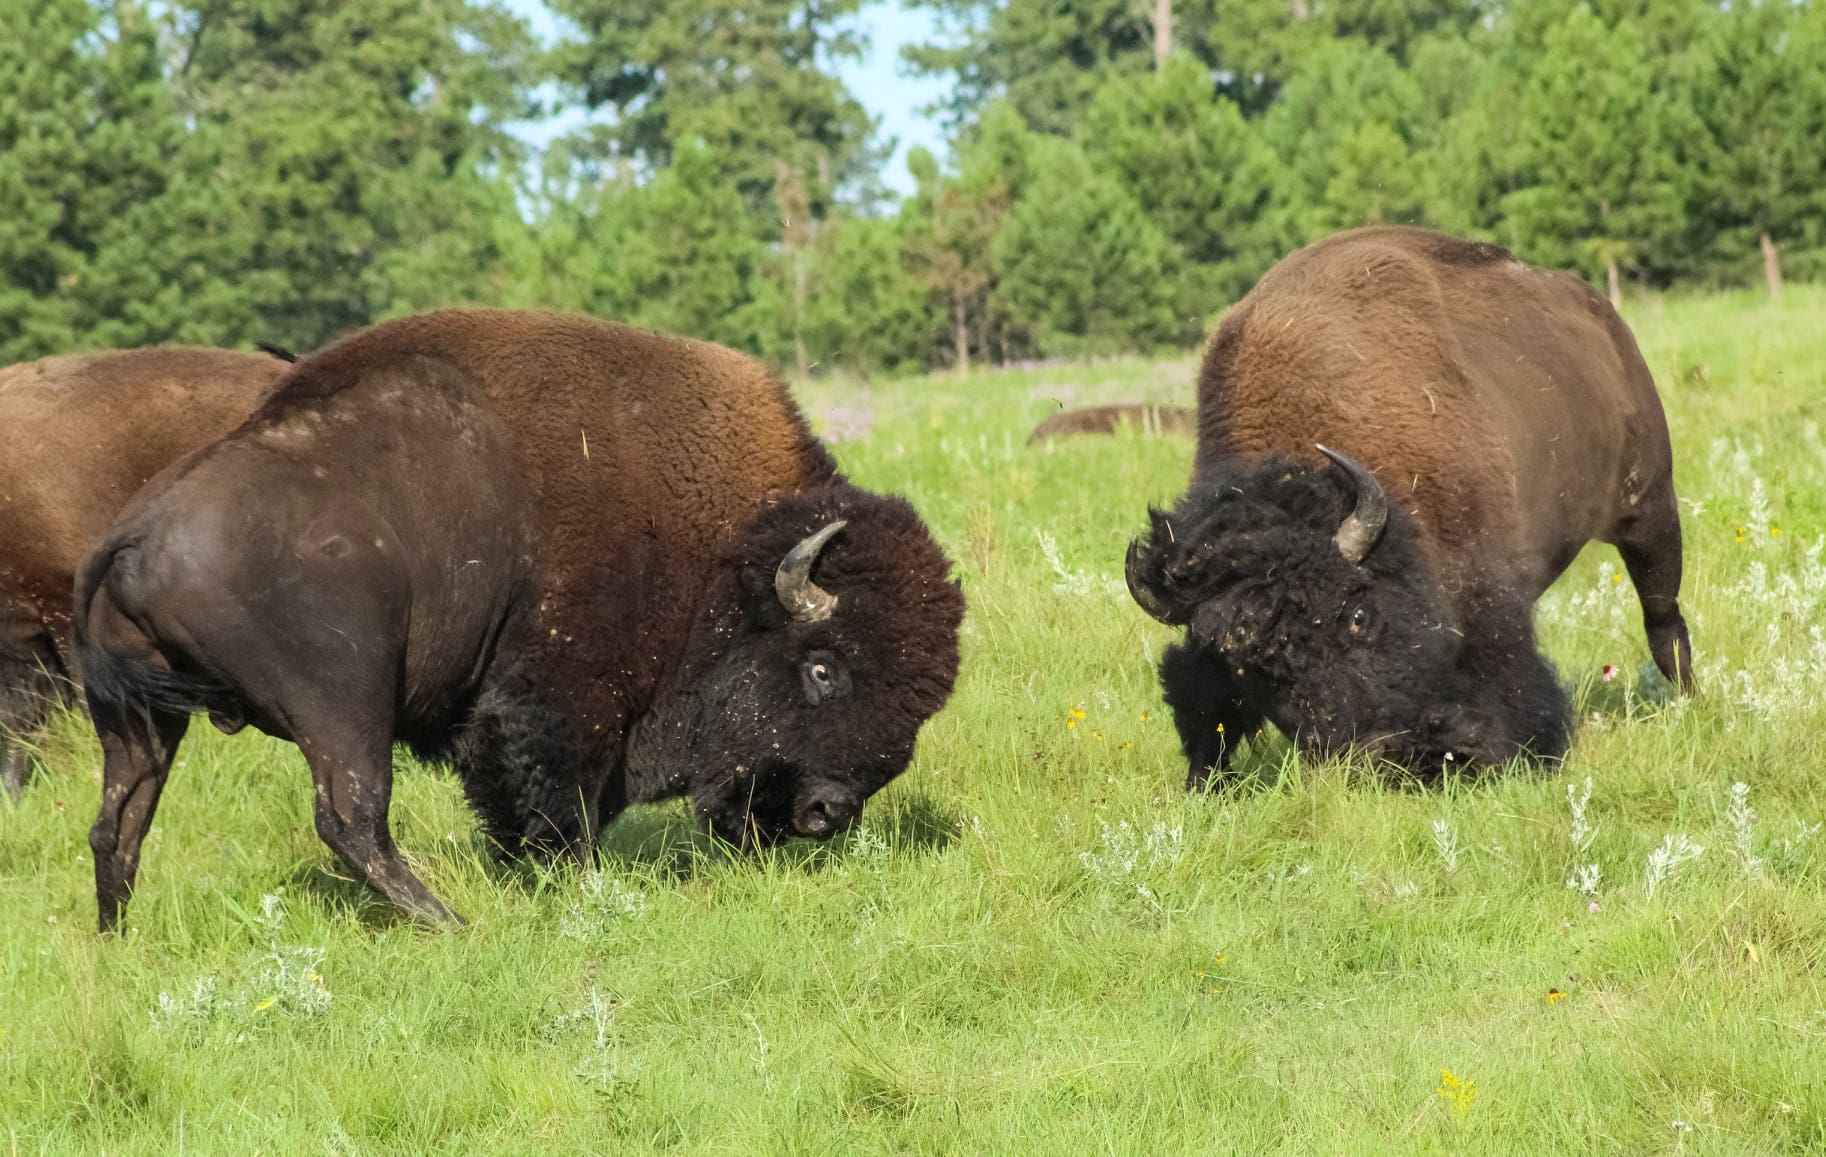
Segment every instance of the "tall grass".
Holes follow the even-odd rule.
[[[789,1152],[1776,1152],[1826,1148],[1826,791],[1826,558],[1826,293],[1793,286],[1779,306],[1752,295],[1640,301],[1630,313],[1672,417],[1688,545],[1685,596],[1704,691],[1692,701],[1666,699],[1648,674],[1634,595],[1609,548],[1589,548],[1541,605],[1542,640],[1577,699],[1580,728],[1564,770],[1401,790],[1360,766],[1304,764],[1272,734],[1245,751],[1236,785],[1192,799],[1151,666],[1170,635],[1127,602],[1119,562],[1145,507],[1183,485],[1191,445],[1133,433],[1026,448],[1026,430],[1058,403],[1188,398],[1193,362],[1059,366],[803,392],[858,482],[910,494],[956,558],[970,599],[965,671],[951,706],[925,731],[914,770],[869,807],[864,828],[831,847],[793,845],[752,862],[722,859],[674,808],[638,809],[613,827],[601,873],[492,864],[447,775],[408,767],[394,797],[396,834],[427,881],[473,921],[457,932],[420,931],[356,886],[313,834],[303,761],[284,743],[193,728],[147,846],[127,937],[96,938],[86,834],[98,793],[96,745],[77,718],[45,744],[49,775],[0,818],[0,1153]]]

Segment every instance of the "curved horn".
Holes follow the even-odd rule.
[[[825,544],[848,524],[843,520],[836,520],[803,539],[790,550],[777,568],[774,580],[775,590],[780,602],[794,620],[802,622],[818,622],[830,618],[838,602],[837,598],[810,581],[810,572]]]
[[[1322,445],[1316,445],[1317,449],[1335,464],[1351,481],[1356,494],[1356,505],[1341,523],[1334,535],[1334,541],[1341,553],[1352,563],[1361,563],[1377,544],[1385,528],[1388,512],[1386,495],[1374,475],[1359,463]]]
[[[1170,626],[1182,625],[1186,618],[1174,614],[1154,593],[1143,579],[1143,562],[1145,551],[1142,538],[1132,540],[1128,550],[1125,567],[1125,578],[1129,592],[1134,602],[1154,619]]]

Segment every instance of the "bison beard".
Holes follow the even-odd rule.
[[[247,424],[141,493],[85,567],[77,583],[77,635],[104,754],[102,807],[91,833],[101,928],[118,924],[134,884],[139,851],[189,714],[202,710],[227,731],[249,724],[298,744],[313,774],[317,833],[371,886],[422,920],[454,918],[398,855],[388,828],[394,742],[453,765],[488,835],[504,853],[587,853],[598,830],[628,804],[686,796],[706,828],[744,848],[799,834],[826,838],[857,820],[865,800],[908,766],[919,727],[944,704],[955,681],[963,600],[944,555],[907,502],[863,491],[841,477],[778,381],[734,351],[575,318],[480,311],[429,315],[376,326],[303,360]]]
[[[1392,226],[1344,233],[1286,257],[1224,318],[1200,368],[1198,449],[1190,489],[1169,514],[1153,510],[1150,535],[1132,545],[1126,570],[1134,600],[1153,617],[1187,630],[1159,670],[1196,786],[1227,766],[1236,743],[1269,720],[1316,754],[1355,745],[1424,773],[1455,764],[1558,757],[1568,745],[1569,701],[1534,643],[1532,604],[1591,539],[1615,543],[1639,592],[1651,652],[1664,677],[1690,690],[1692,655],[1679,605],[1681,538],[1666,425],[1652,379],[1623,320],[1578,278],[1527,268],[1499,248]],[[1352,447],[1363,463],[1319,443]]]

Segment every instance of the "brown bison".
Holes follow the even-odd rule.
[[[1692,654],[1677,600],[1683,558],[1667,428],[1655,387],[1628,328],[1604,299],[1576,277],[1526,267],[1501,249],[1410,228],[1373,228],[1342,234],[1295,253],[1276,265],[1221,323],[1200,370],[1198,447],[1190,488],[1170,513],[1151,511],[1152,534],[1131,546],[1126,574],[1135,600],[1157,619],[1189,630],[1162,658],[1161,677],[1190,765],[1192,787],[1226,766],[1235,742],[1267,720],[1316,753],[1355,743],[1419,770],[1437,770],[1444,761],[1496,763],[1521,754],[1556,758],[1568,744],[1569,703],[1534,641],[1531,606],[1591,538],[1616,544],[1638,590],[1653,659],[1667,678],[1690,690]]]
[[[1041,421],[1030,434],[1028,444],[1059,437],[1092,434],[1113,434],[1120,424],[1131,424],[1150,434],[1192,434],[1195,429],[1195,414],[1191,407],[1137,403],[1122,403],[1061,411]]]
[[[246,418],[287,367],[277,357],[203,348],[173,346],[46,358],[0,370],[0,790],[13,797],[23,791],[31,763],[24,745],[7,739],[32,735],[53,707],[69,698],[76,676],[68,635],[71,591],[76,570],[130,496],[164,466],[224,434]]]
[[[77,583],[77,627],[88,698],[105,754],[102,808],[91,833],[102,929],[122,918],[144,837],[189,714],[204,711],[225,731],[249,724],[300,746],[314,779],[316,831],[370,885],[421,920],[453,918],[395,851],[388,824],[394,743],[453,765],[489,836],[502,850],[585,853],[599,828],[630,803],[688,796],[701,823],[736,846],[834,834],[857,820],[865,800],[908,766],[919,727],[945,703],[956,677],[963,598],[945,556],[906,501],[861,490],[839,473],[782,384],[751,359],[726,348],[568,316],[505,312],[445,312],[379,324],[303,359],[246,424],[140,493],[92,556]]]

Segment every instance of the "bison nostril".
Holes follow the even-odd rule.
[[[827,805],[822,801],[814,801],[800,810],[795,817],[794,825],[800,834],[808,836],[821,836],[830,833],[832,822]]]

